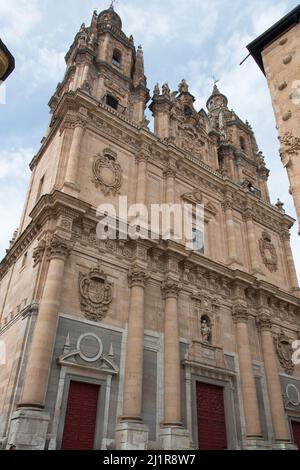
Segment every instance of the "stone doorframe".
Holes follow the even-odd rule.
[[[187,400],[186,404],[187,408],[187,425],[193,440],[196,450],[198,447],[198,429],[197,416],[194,411],[197,405],[196,392],[196,386],[198,382],[219,386],[224,388],[224,401],[226,425],[228,448],[231,450],[240,449],[238,438],[234,399],[233,391],[236,386],[236,374],[235,372],[223,369],[212,368],[203,364],[198,364],[185,361],[186,379],[186,394]]]
[[[107,438],[110,401],[112,375],[93,371],[88,372],[85,367],[75,368],[62,366],[61,370],[53,419],[52,430],[50,437],[49,450],[60,450],[62,443],[63,435],[68,402],[69,391],[71,381],[82,382],[100,386],[100,390],[97,411],[97,417],[95,435],[95,449],[102,450],[107,450],[107,445],[111,443]]]

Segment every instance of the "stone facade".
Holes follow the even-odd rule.
[[[266,76],[270,90],[277,126],[279,132],[280,148],[280,155],[284,168],[286,168],[290,183],[290,192],[293,197],[298,220],[300,227],[300,165],[299,161],[300,147],[300,133],[299,129],[300,121],[300,83],[299,79],[300,69],[299,43],[300,37],[300,6],[298,6],[269,30],[248,46],[248,48],[261,67]]]
[[[196,385],[201,382],[223,388],[228,449],[293,448],[290,421],[300,421],[300,405],[294,397],[300,395],[300,367],[286,367],[291,357],[291,344],[299,338],[300,304],[298,285],[289,239],[289,231],[294,222],[281,208],[270,204],[267,185],[268,172],[250,126],[229,110],[227,98],[215,87],[207,103],[208,111],[196,112],[187,83],[183,80],[176,91],[171,92],[167,84],[156,86],[150,107],[154,116],[155,133],[149,131],[145,111],[149,98],[144,71],[142,49],[123,33],[120,17],[111,8],[98,15],[94,13],[90,28],[83,25],[66,57],[67,71],[50,102],[51,121],[40,150],[31,163],[32,176],[20,226],[0,267],[0,340],[6,347],[7,359],[0,367],[0,438],[3,446],[13,443],[20,449],[58,449],[62,447],[70,384],[73,380],[100,386],[94,449],[198,449],[198,434]],[[137,239],[100,240],[97,236],[97,207],[104,203],[119,204],[119,195],[128,197],[128,204],[203,203],[205,208],[205,252],[187,251],[184,241]]]

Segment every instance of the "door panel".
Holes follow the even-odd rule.
[[[224,396],[224,389],[217,386],[198,382],[197,385],[197,406],[198,428],[198,432],[199,450],[223,450],[227,448],[226,422],[225,419]]]
[[[300,422],[292,421],[292,429],[293,433],[294,441],[299,450],[300,450]]]
[[[100,387],[96,385],[79,382],[71,381],[69,392],[67,409],[64,428],[64,432],[61,450],[94,450],[94,445],[95,435],[97,415],[98,400]]]

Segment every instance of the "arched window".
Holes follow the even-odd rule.
[[[116,110],[118,110],[119,103],[117,99],[110,95],[107,95],[106,98],[106,104],[112,108]]]
[[[185,107],[184,105],[184,115],[187,116],[192,116],[193,113],[191,108],[190,107],[186,105]]]
[[[122,66],[121,65],[122,55],[120,51],[116,49],[113,52],[112,60],[112,64],[118,67]]]
[[[246,149],[246,145],[245,140],[243,137],[240,137],[240,146],[243,151],[247,150]]]

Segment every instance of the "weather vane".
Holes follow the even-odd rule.
[[[214,82],[214,86],[215,85],[221,81],[218,79],[217,80],[215,76],[212,77],[212,78]]]
[[[111,0],[111,3],[110,8],[115,8],[113,7],[117,4],[117,0]]]

